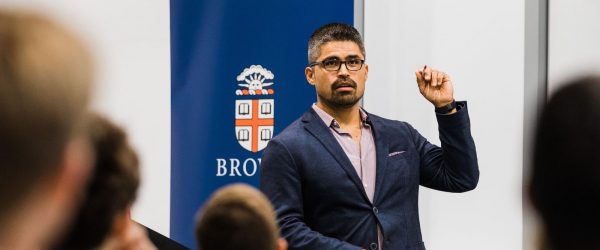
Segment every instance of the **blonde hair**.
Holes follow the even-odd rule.
[[[93,69],[91,56],[78,38],[58,24],[38,14],[24,11],[0,9],[0,202],[0,219],[11,209],[18,206],[22,198],[41,181],[56,174],[67,143],[81,120],[88,104],[93,76]]]

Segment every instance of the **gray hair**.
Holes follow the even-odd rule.
[[[363,56],[367,57],[366,56],[364,44],[362,38],[360,34],[353,26],[345,24],[339,23],[332,23],[322,26],[314,31],[309,40],[308,45],[308,62],[311,63],[316,61],[320,54],[320,46],[329,42],[334,41],[350,41],[356,43],[359,47]]]

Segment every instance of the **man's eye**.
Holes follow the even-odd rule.
[[[360,60],[355,59],[347,61],[347,64],[354,66],[360,64]]]
[[[327,60],[322,63],[327,67],[328,66],[336,66],[340,63],[339,62],[338,60]]]

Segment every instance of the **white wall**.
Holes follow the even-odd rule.
[[[110,117],[117,123],[125,127],[132,143],[139,153],[142,164],[142,184],[136,204],[133,210],[133,218],[163,234],[169,235],[170,184],[170,67],[169,0],[147,0],[143,1],[127,0],[84,1],[62,0],[2,0],[1,5],[18,6],[40,11],[58,19],[84,37],[96,58],[98,77],[98,86],[93,106]]]
[[[407,1],[388,0],[384,1],[365,1],[365,18],[364,29],[367,57],[370,71],[364,103],[367,110],[385,117],[408,121],[431,141],[439,145],[437,126],[432,106],[418,93],[413,72],[426,64],[449,73],[454,80],[456,100],[468,100],[473,134],[477,148],[481,174],[479,185],[476,190],[462,194],[451,194],[422,188],[420,199],[421,224],[425,243],[428,249],[496,249],[501,250],[522,248],[522,209],[521,200],[524,69],[524,2],[515,0],[502,1],[480,0],[450,1],[438,0]]]
[[[547,92],[542,94],[549,96],[569,81],[575,78],[590,74],[600,75],[600,51],[597,47],[600,43],[600,21],[600,2],[588,0],[574,0],[570,1],[549,1],[548,19]],[[529,217],[524,220],[524,249],[535,249],[540,240],[535,238],[542,234],[541,221],[539,217],[528,202],[524,207],[524,215]],[[538,0],[528,0],[534,2]]]
[[[505,1],[477,0],[454,1],[432,0],[412,1],[383,0],[365,1],[364,30],[370,74],[364,105],[370,111],[388,118],[408,121],[434,143],[439,143],[433,107],[419,95],[412,72],[426,64],[447,71],[454,79],[456,100],[468,99],[474,138],[477,146],[481,174],[480,183],[476,190],[463,194],[451,194],[421,189],[421,220],[424,240],[429,249],[521,249],[522,233],[521,192],[523,135],[524,41],[524,5],[522,1],[512,0]],[[144,180],[138,201],[134,209],[134,218],[164,234],[169,235],[170,145],[170,77],[169,0],[134,1],[2,0],[1,5],[18,5],[44,11],[58,18],[84,36],[95,54],[98,64],[99,81],[94,105],[127,129],[142,158]],[[580,70],[599,69],[600,55],[595,45],[600,44],[600,36],[591,31],[599,30],[598,3],[590,0],[551,1],[549,58],[550,88]]]
[[[593,73],[600,74],[600,51],[599,47],[600,43],[600,1],[584,0],[556,1],[555,0],[549,3],[548,69],[548,93],[551,93],[564,83],[569,80],[580,75]]]

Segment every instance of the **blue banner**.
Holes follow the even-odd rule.
[[[261,151],[272,137],[301,115],[316,100],[314,88],[307,83],[304,74],[307,61],[307,41],[313,30],[329,22],[353,23],[353,1],[346,0],[328,1],[307,0],[299,1],[247,1],[215,0],[193,1],[171,0],[171,126],[172,145],[171,176],[171,238],[191,248],[196,248],[193,232],[196,213],[213,191],[224,185],[235,182],[244,182],[256,186],[259,182],[259,170]]]

